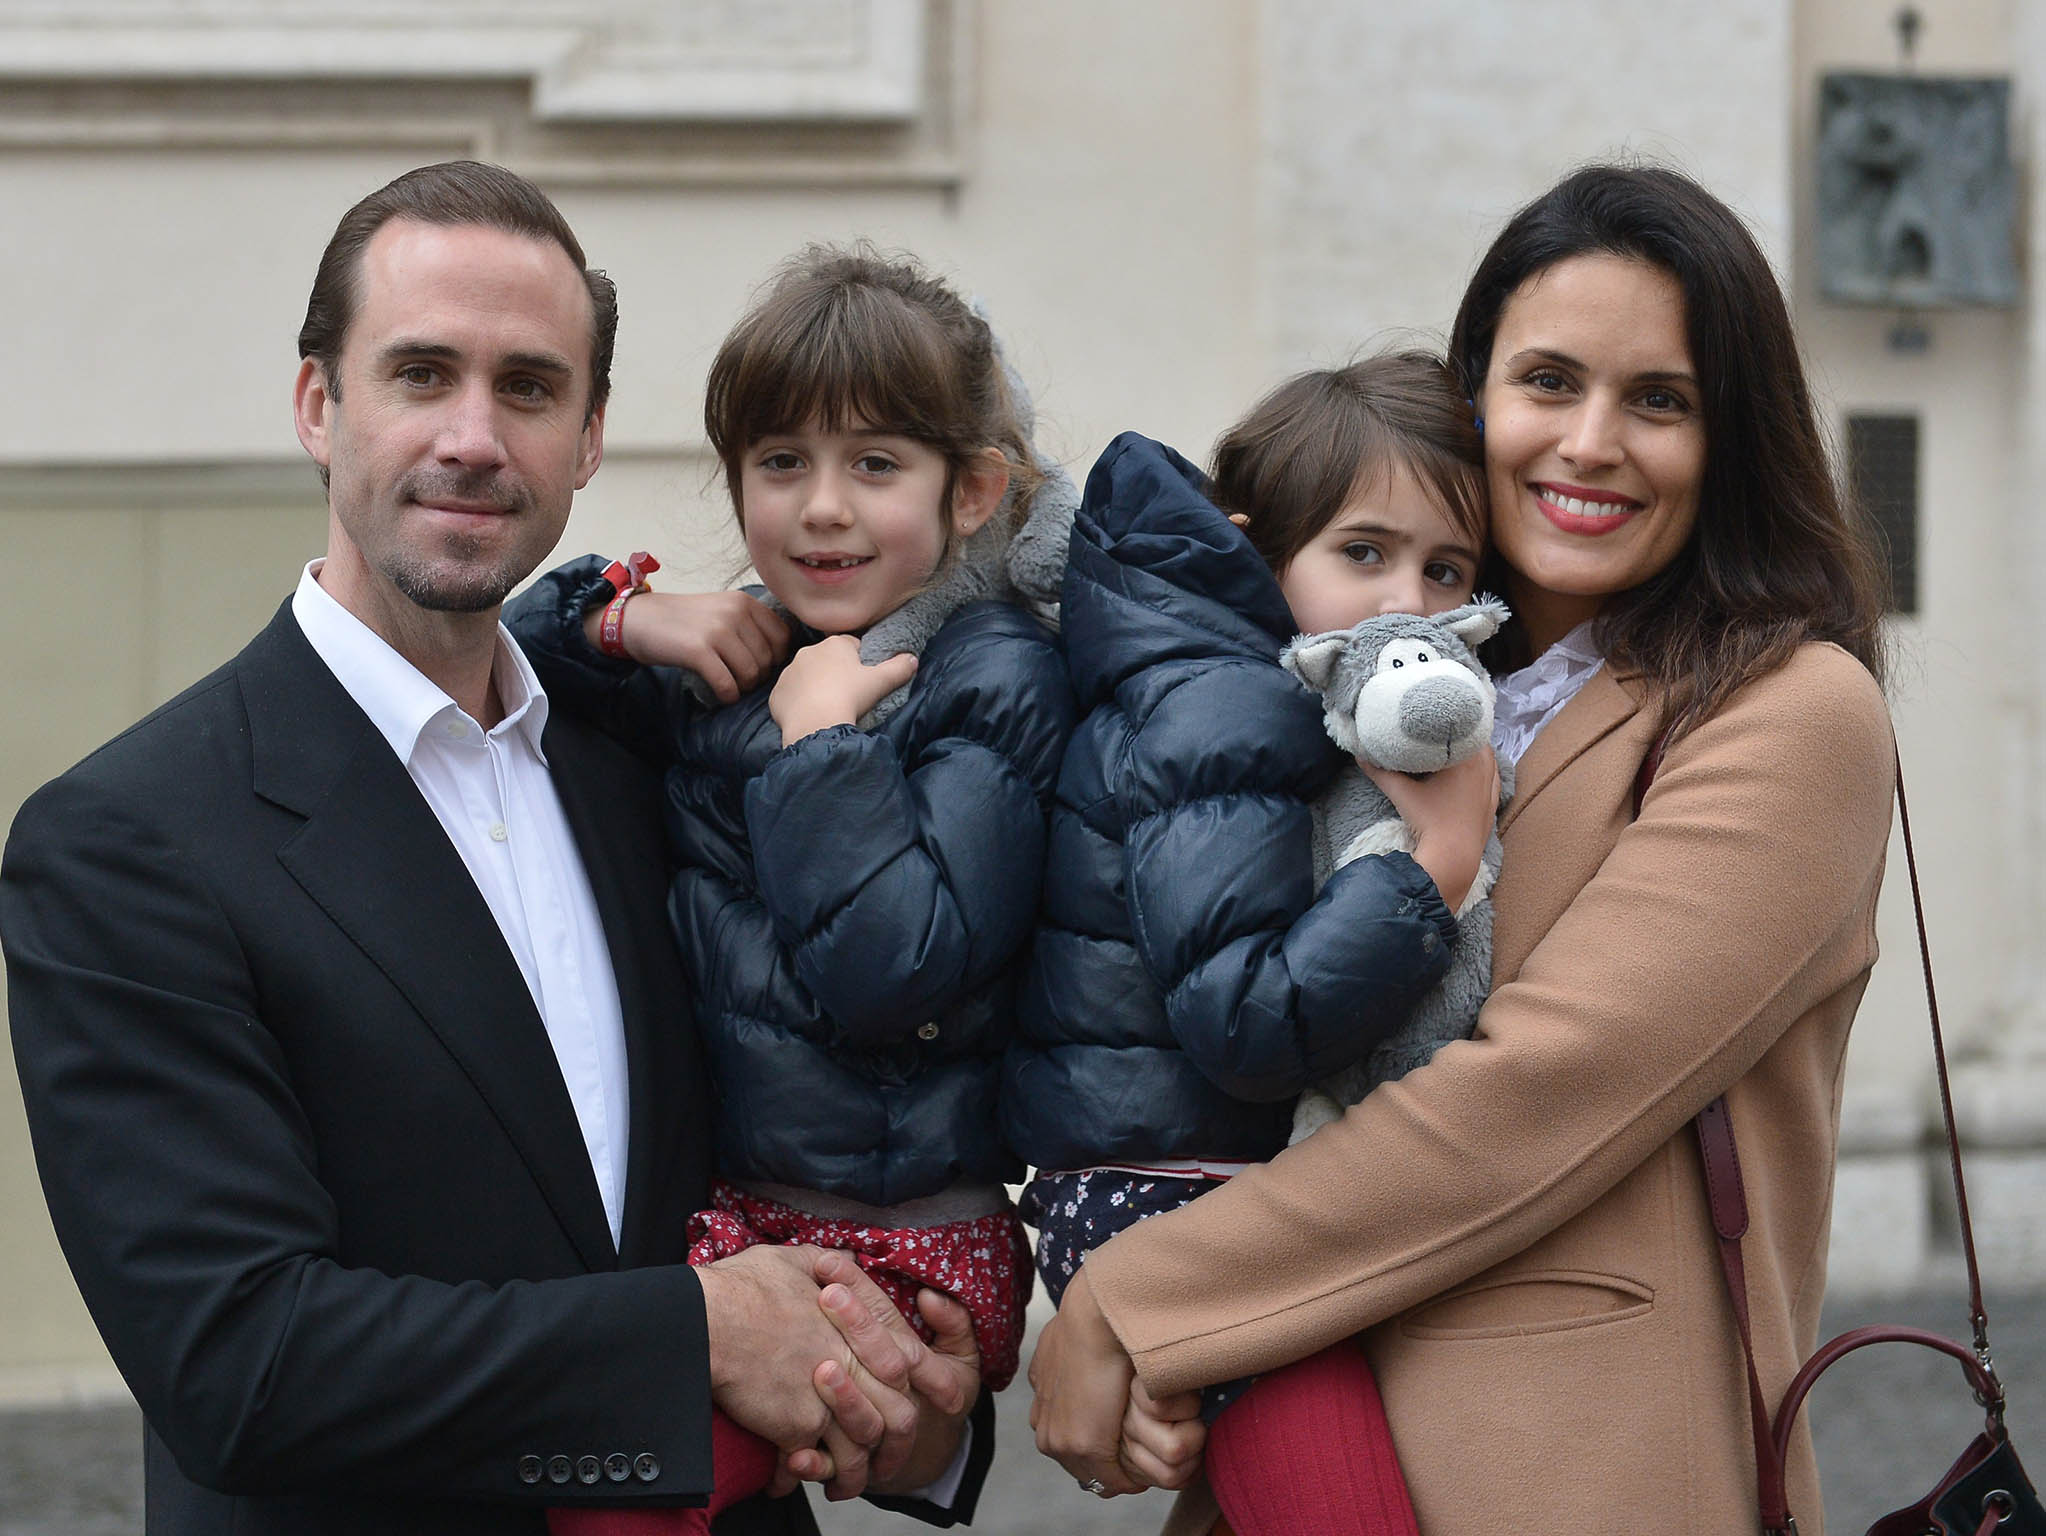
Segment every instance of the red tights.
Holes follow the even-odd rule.
[[[771,1443],[742,1428],[714,1408],[711,1439],[714,1483],[708,1507],[589,1506],[552,1508],[547,1511],[550,1536],[695,1536],[710,1532],[712,1521],[730,1506],[767,1488],[776,1469],[779,1454]]]
[[[1363,1351],[1348,1341],[1282,1369],[1261,1376],[1220,1414],[1211,1427],[1204,1457],[1208,1477],[1230,1527],[1242,1536],[1418,1536],[1417,1525],[1381,1399]]]

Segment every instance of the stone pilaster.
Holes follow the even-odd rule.
[[[2013,558],[2010,658],[2026,684],[2014,700],[2022,723],[2020,771],[2012,777],[2007,815],[2020,849],[2009,892],[1980,891],[1973,911],[1944,913],[1948,921],[2008,923],[2013,931],[2002,1003],[1985,1028],[1974,1032],[1952,1074],[1978,1252],[1987,1286],[2031,1289],[2046,1283],[2046,867],[2046,603],[2046,508],[2037,491],[2046,481],[2046,240],[2046,199],[2038,195],[2036,177],[2046,158],[2046,11],[2027,5],[2013,8],[2014,156],[2035,181],[2030,195],[2019,198],[2030,227],[2025,231],[2026,293],[2020,316],[2025,340],[2012,494],[2004,511]]]

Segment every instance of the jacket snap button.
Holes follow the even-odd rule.
[[[635,1458],[633,1464],[634,1473],[640,1481],[650,1483],[658,1479],[661,1470],[659,1460],[651,1452],[641,1452]]]
[[[632,1476],[632,1460],[622,1452],[614,1452],[607,1456],[604,1463],[604,1473],[612,1482],[624,1482]]]
[[[573,1476],[573,1464],[566,1454],[557,1454],[550,1458],[547,1465],[547,1474],[551,1482],[558,1484],[567,1484]]]
[[[518,1474],[521,1481],[529,1485],[540,1483],[544,1475],[544,1466],[541,1458],[537,1455],[528,1454],[522,1457],[518,1464]]]
[[[935,1021],[927,1021],[918,1028],[916,1032],[919,1039],[927,1042],[936,1039],[940,1033],[939,1026]]]
[[[579,1482],[585,1485],[597,1484],[602,1475],[602,1466],[596,1455],[583,1455],[576,1463],[576,1475]]]

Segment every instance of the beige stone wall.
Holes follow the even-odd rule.
[[[1263,125],[1260,314],[1270,360],[1282,370],[1330,360],[1362,343],[1415,328],[1444,335],[1476,257],[1511,212],[1578,162],[1640,156],[1675,164],[1706,182],[1743,212],[1777,260],[1787,257],[1790,221],[1791,0],[1744,0],[1682,8],[1614,5],[1608,0],[1552,0],[1535,13],[1519,0],[1464,0],[1453,6],[1329,4],[1322,0],[1269,0],[1261,6]]]
[[[307,554],[323,537],[325,514],[302,477],[135,471],[38,471],[0,466],[0,653],[9,659],[0,681],[8,750],[0,758],[0,817],[9,823],[26,794],[224,658],[269,617]],[[0,1403],[94,1395],[118,1386],[58,1252],[35,1178],[19,1096],[10,1070],[0,1095],[0,1326]]]

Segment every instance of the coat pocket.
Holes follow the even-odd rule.
[[[1641,1282],[1605,1273],[1556,1269],[1483,1277],[1431,1300],[1401,1317],[1398,1326],[1401,1335],[1418,1340],[1494,1339],[1597,1327],[1641,1317],[1653,1309],[1654,1292]]]

